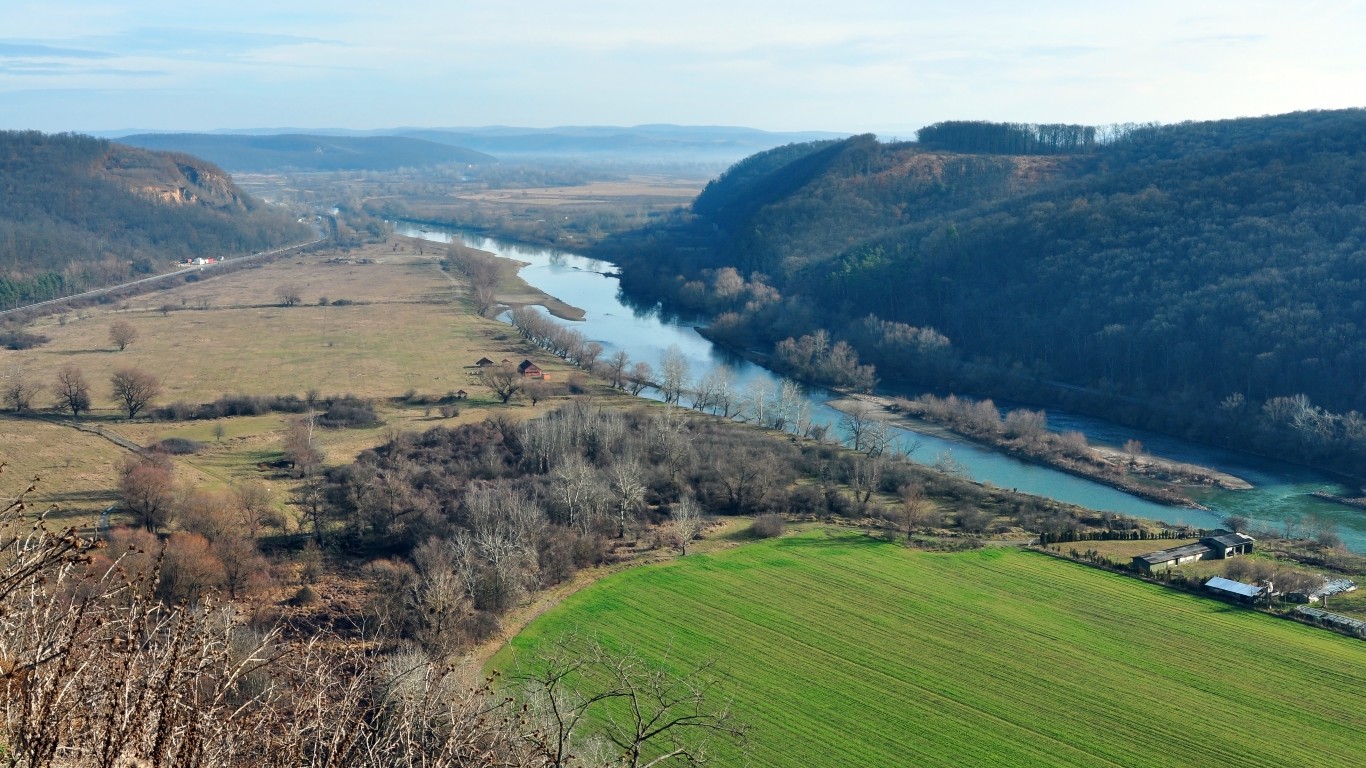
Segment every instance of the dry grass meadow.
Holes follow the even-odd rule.
[[[519,360],[529,356],[561,382],[571,370],[560,360],[532,350],[505,324],[473,315],[463,301],[464,285],[439,268],[440,252],[419,254],[410,241],[400,239],[343,254],[330,251],[291,257],[266,265],[138,296],[118,304],[43,318],[28,327],[52,340],[32,350],[0,352],[0,370],[20,369],[43,389],[35,405],[46,410],[54,403],[48,389],[61,366],[77,366],[90,384],[94,410],[84,420],[145,446],[169,437],[189,438],[206,444],[200,454],[176,458],[177,472],[188,484],[220,489],[251,478],[268,480],[278,505],[287,502],[291,484],[258,466],[279,458],[289,415],[278,414],[183,422],[126,421],[110,395],[109,378],[115,369],[134,366],[158,375],[164,391],[152,404],[210,402],[223,395],[350,394],[375,400],[384,425],[368,429],[321,430],[319,435],[328,465],[348,462],[360,451],[386,441],[394,430],[411,431],[484,419],[491,409],[509,409],[519,415],[540,411],[523,401],[504,406],[477,382],[470,365],[481,357]],[[42,477],[31,501],[59,504],[62,518],[87,525],[116,498],[117,469],[130,452],[106,439],[62,424],[63,419],[18,418],[0,414],[0,461],[8,462],[0,495],[13,495],[28,478]],[[462,388],[470,393],[454,418],[442,418],[437,407],[403,401],[410,390],[433,400]],[[138,338],[120,353],[109,340],[109,326],[122,319],[136,327]],[[511,299],[537,301],[533,290],[511,274],[502,287]],[[278,287],[296,285],[303,301],[294,307],[279,306]]]

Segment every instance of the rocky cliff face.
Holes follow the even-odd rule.
[[[115,144],[109,147],[97,171],[139,196],[167,205],[178,206],[197,205],[221,211],[246,211],[254,208],[253,202],[236,186],[225,172],[208,162],[186,155],[167,153],[153,153]]]

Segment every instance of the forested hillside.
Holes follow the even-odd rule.
[[[879,144],[871,137],[787,147],[745,160],[710,185],[688,212],[659,229],[619,239],[603,254],[623,264],[628,292],[715,317],[715,333],[761,349],[821,328],[854,345],[887,384],[914,382],[1057,402],[1211,439],[1257,443],[1277,452],[1359,473],[1358,459],[1343,458],[1365,443],[1366,303],[1366,111],[1351,110],[1169,126],[1040,126],[943,123],[923,130],[920,144]]]
[[[157,271],[174,259],[201,255],[224,256],[247,253],[305,239],[310,231],[283,210],[269,208],[240,191],[220,169],[200,159],[184,155],[152,152],[81,135],[46,135],[36,132],[0,132],[0,309],[55,297]]]

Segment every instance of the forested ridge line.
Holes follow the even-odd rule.
[[[929,385],[1064,405],[1138,424],[1359,474],[1365,455],[1366,304],[1359,300],[1366,265],[1366,110],[1345,110],[1168,126],[1035,126],[950,122],[926,128],[919,143],[880,143],[872,136],[786,147],[742,161],[709,185],[690,209],[665,224],[614,238],[597,253],[622,265],[627,295],[713,318],[713,334],[762,351],[821,329],[851,344],[887,385]]]
[[[173,260],[199,256],[224,256],[250,253],[306,239],[310,231],[282,209],[270,207],[244,193],[217,166],[188,155],[148,151],[78,134],[49,135],[34,131],[0,131],[0,309],[67,295],[160,271]]]

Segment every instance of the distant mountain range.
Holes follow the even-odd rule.
[[[416,138],[392,136],[352,137],[309,134],[243,135],[182,133],[178,134],[135,134],[117,138],[120,143],[152,150],[181,152],[206,159],[230,171],[272,171],[285,169],[323,171],[358,170],[392,170],[403,167],[418,167],[456,163],[483,164],[497,162],[496,158],[471,149]]]
[[[748,128],[719,126],[683,126],[662,124],[627,127],[611,126],[567,126],[547,128],[500,126],[437,128],[399,128],[368,131],[281,128],[167,134],[126,131],[103,132],[99,135],[140,147],[188,152],[209,159],[230,170],[270,170],[288,168],[322,170],[383,170],[460,162],[482,164],[501,159],[566,158],[636,161],[732,162],[751,154],[787,144],[841,138],[848,134],[825,132],[771,132]]]

